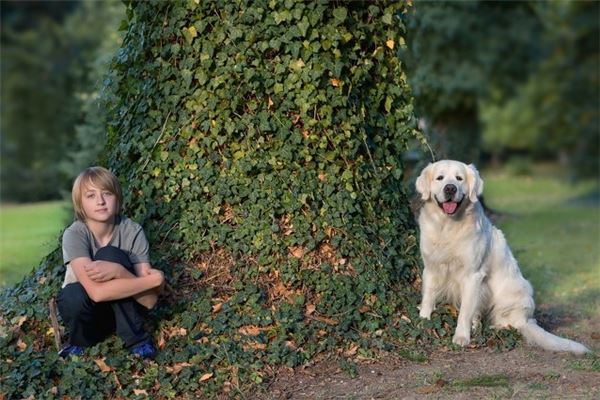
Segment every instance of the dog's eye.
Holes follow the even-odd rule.
[[[456,176],[456,178],[458,181],[462,181],[464,179],[460,176]]]
[[[436,180],[440,181],[444,179],[445,178],[441,175],[437,177]]]

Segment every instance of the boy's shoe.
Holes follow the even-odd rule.
[[[80,346],[68,344],[63,348],[59,351],[58,355],[63,358],[66,358],[71,355],[75,355],[80,356],[84,354],[84,348]]]
[[[148,339],[134,346],[130,350],[132,354],[140,356],[142,358],[152,358],[156,356],[157,350],[150,339]]]

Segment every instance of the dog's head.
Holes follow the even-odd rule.
[[[456,214],[464,204],[465,208],[468,203],[476,203],[483,190],[483,183],[478,171],[473,164],[467,165],[461,162],[449,160],[443,160],[428,165],[421,173],[416,182],[416,191],[421,194],[422,201],[435,201],[441,210],[447,215],[451,216]]]

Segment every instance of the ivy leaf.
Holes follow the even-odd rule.
[[[182,32],[185,38],[188,45],[192,43],[195,37],[197,37],[197,31],[195,27],[193,26],[189,26],[191,27],[186,27],[182,29]]]
[[[346,19],[347,15],[347,9],[343,7],[341,7],[333,10],[333,13],[332,13],[335,19],[338,23],[341,23]]]
[[[392,15],[388,13],[385,13],[382,18],[382,22],[383,22],[388,25],[391,25],[393,21],[392,19]]]

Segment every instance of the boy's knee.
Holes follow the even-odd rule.
[[[107,246],[99,249],[96,253],[94,257],[94,261],[105,261],[117,263],[123,266],[129,270],[133,270],[133,266],[130,261],[128,255],[122,250],[116,247],[112,246]]]
[[[68,314],[77,314],[86,309],[94,307],[94,303],[88,295],[83,286],[78,282],[76,283],[72,283],[62,288],[57,297],[57,304],[60,314],[64,317]]]

